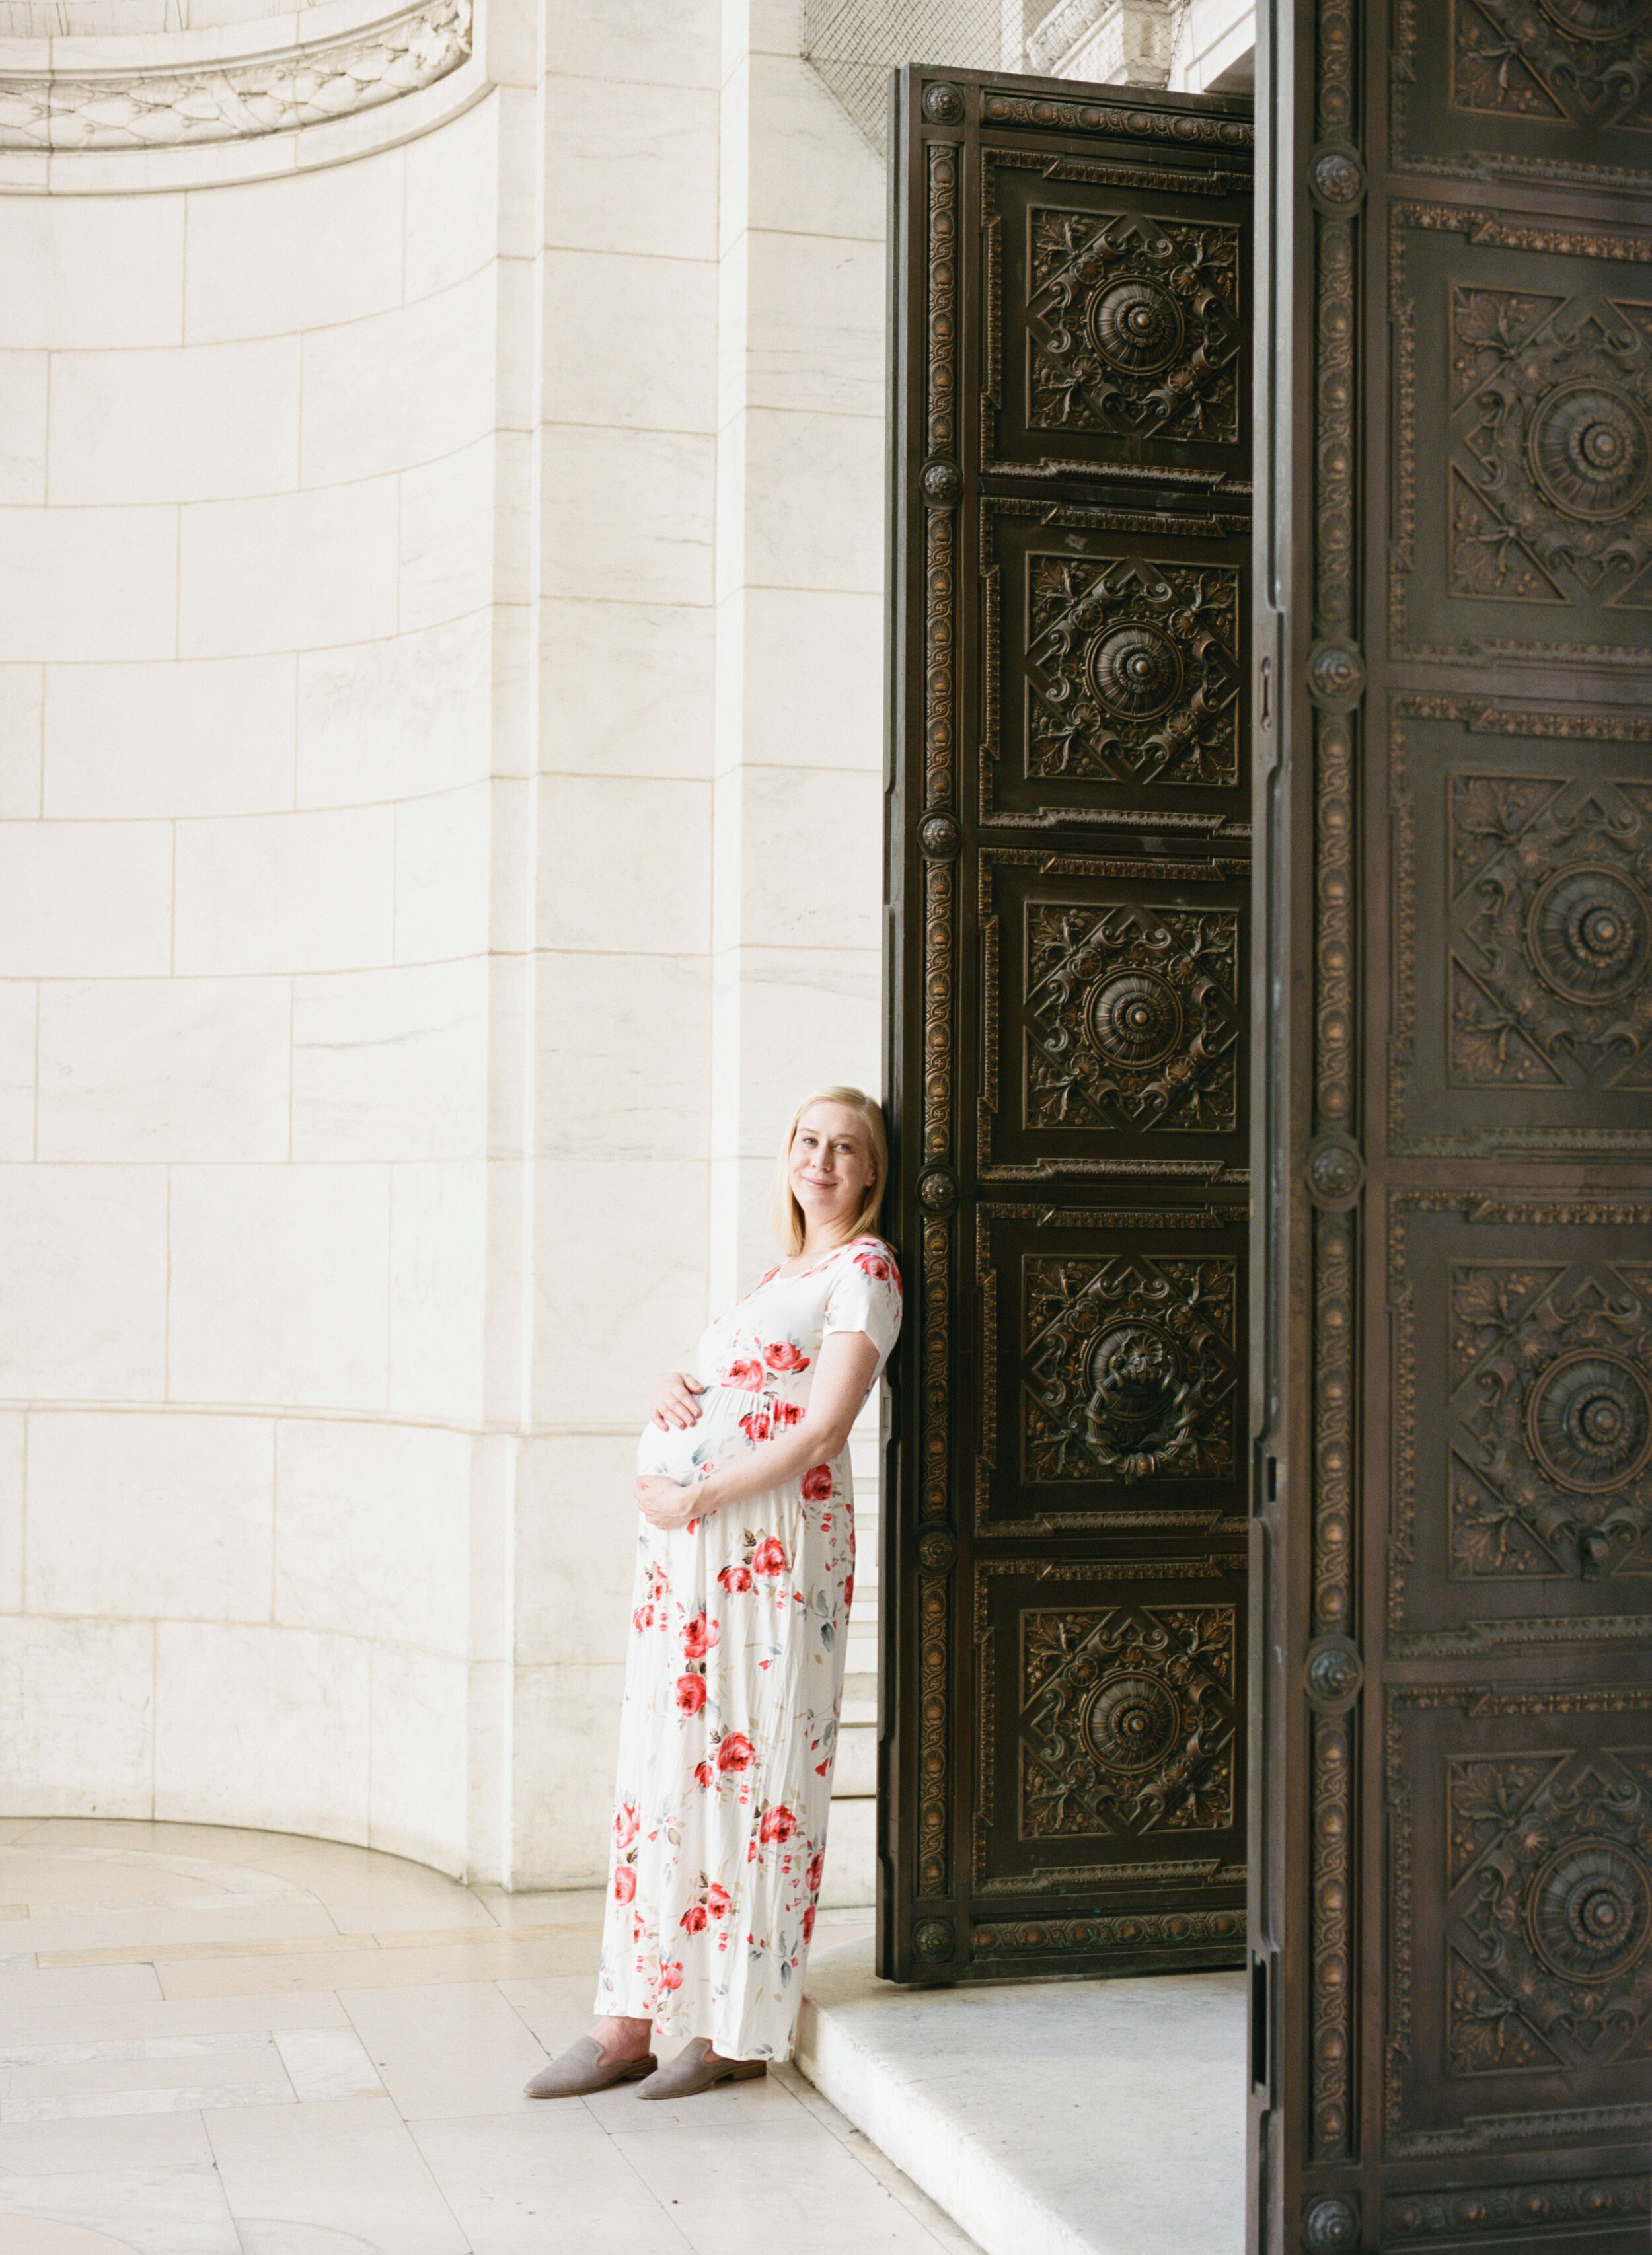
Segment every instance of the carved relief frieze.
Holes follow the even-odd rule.
[[[1019,1824],[1023,1838],[1229,1829],[1234,1821],[1235,1614],[1233,1606],[1121,1606],[1102,1611],[1023,1612]]]
[[[39,47],[46,68],[0,70],[0,149],[61,152],[168,150],[287,134],[379,108],[438,82],[469,59],[473,45],[472,0],[419,0],[419,4],[375,19],[370,14],[356,29],[307,42],[282,39],[271,52],[202,62],[195,39],[187,63],[167,58],[165,35],[151,35],[155,60],[144,67],[109,67],[100,52],[107,43],[93,39],[7,43],[16,48]],[[271,26],[289,34],[304,16],[271,17]]]
[[[1391,2156],[1490,2153],[1609,2132],[1633,2134],[1652,2118],[1643,2094],[1652,2046],[1652,1692],[1564,1685],[1536,1690],[1464,1683],[1398,1689],[1390,1695],[1387,1732],[1389,1914],[1386,2142]]]
[[[1609,603],[1652,608],[1652,304],[1459,285],[1452,292],[1452,497],[1450,517],[1452,593],[1520,602],[1571,602],[1578,590],[1601,593]]]
[[[1233,784],[1238,781],[1238,572],[1231,568],[1167,565],[1136,556],[1114,560],[1034,553],[1029,559],[1027,672],[1032,698],[1028,743],[1030,773],[1038,776],[1077,776],[1107,781]]]
[[[1640,0],[1451,0],[1437,10],[1422,0],[1399,0],[1391,102],[1393,144],[1403,170],[1464,175],[1522,177],[1617,186],[1645,181],[1652,162],[1652,19]]]
[[[1618,1752],[1453,1760],[1447,1766],[1449,1845],[1447,2062],[1450,2074],[1466,2076],[1648,2058],[1652,2019],[1652,1752]]]
[[[1144,215],[1036,207],[1030,212],[1030,296],[1025,313],[1031,352],[1029,423],[1035,428],[1231,444],[1238,436],[1239,228]]]
[[[1652,296],[1624,270],[1652,261],[1652,240],[1634,234],[1542,226],[1463,206],[1395,205],[1390,264],[1394,346],[1396,485],[1389,613],[1396,650],[1413,657],[1629,664],[1644,643],[1644,613],[1652,608]],[[1449,324],[1449,352],[1417,349],[1440,320]],[[1452,644],[1432,638],[1454,624],[1460,638]]]
[[[1388,1118],[1395,1148],[1410,1153],[1562,1149],[1626,1152],[1652,1149],[1652,775],[1642,750],[1605,756],[1577,747],[1645,744],[1652,731],[1643,716],[1510,711],[1472,699],[1402,697],[1389,726],[1395,888]],[[1470,742],[1476,734],[1527,742],[1505,753]]]
[[[1652,1078],[1652,783],[1557,781],[1535,776],[1478,774],[1452,776],[1450,804],[1452,909],[1450,1082],[1455,1086],[1648,1087]]]
[[[1239,918],[1231,912],[1130,904],[1093,910],[1035,903],[1028,911],[1026,1125],[1030,1128],[1081,1126],[1100,1129],[1231,1131],[1235,1125],[1239,1019]]]
[[[985,824],[1046,829],[1052,821],[1137,826],[1150,806],[1156,828],[1248,836],[1245,674],[1249,641],[1245,589],[1248,522],[1244,516],[1084,507],[994,495],[982,500],[980,516],[981,638],[984,699],[979,811]]]
[[[1023,1437],[1025,1477],[1037,1482],[1103,1479],[1132,1486],[1146,1481],[1224,1478],[1233,1473],[1237,1373],[1235,1327],[1238,1263],[1233,1256],[1184,1257],[1168,1254],[1100,1259],[1066,1255],[1030,1259],[1025,1265],[1025,1380]]]
[[[1450,1516],[1452,1571],[1457,1577],[1503,1579],[1565,1575],[1594,1578],[1614,1573],[1652,1574],[1652,1549],[1645,1542],[1652,1519],[1652,1270],[1625,1265],[1580,1269],[1540,1263],[1460,1264],[1452,1269],[1452,1474]]]
[[[1459,109],[1524,119],[1557,119],[1602,132],[1613,126],[1652,132],[1652,14],[1641,0],[1452,0],[1452,100]]]

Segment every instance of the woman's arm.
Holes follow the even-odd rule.
[[[657,1528],[675,1528],[791,1481],[813,1466],[834,1460],[847,1444],[851,1428],[865,1399],[877,1366],[878,1348],[865,1332],[833,1332],[823,1341],[809,1400],[802,1421],[698,1485],[681,1488],[670,1480],[643,1477],[636,1484],[636,1500],[643,1516]]]

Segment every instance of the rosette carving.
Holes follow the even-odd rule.
[[[1231,443],[1240,435],[1237,369],[1241,332],[1237,312],[1240,232],[1233,227],[1121,214],[1112,215],[1037,207],[1032,211],[1031,290],[1027,317],[1033,341],[1030,421],[1034,427]]]
[[[1652,785],[1592,779],[1570,785],[1525,776],[1470,775],[1453,776],[1450,801],[1453,880],[1450,1078],[1453,1086],[1641,1087],[1652,1074]]]
[[[1134,558],[1113,562],[1038,555],[1031,559],[1026,670],[1032,696],[1028,759],[1032,774],[1121,781],[1227,785],[1238,777],[1238,573],[1230,568],[1177,566]]]
[[[1020,1829],[1024,1839],[1088,1834],[1135,1835],[1152,1830],[1225,1829],[1234,1817],[1235,1612],[1232,1606],[1125,1607],[1100,1612],[1030,1612],[1023,1619],[1023,1682],[1021,1721]]]
[[[1453,338],[1450,536],[1451,592],[1518,602],[1567,603],[1592,594],[1640,608],[1652,601],[1652,305],[1458,286],[1452,299]]]
[[[1228,1131],[1235,1123],[1237,1102],[1239,921],[1234,913],[1121,905],[1093,911],[1040,905],[1030,910],[1028,1126]]]
[[[1628,1266],[1577,1275],[1560,1266],[1485,1264],[1452,1270],[1453,1451],[1451,1518],[1453,1571],[1462,1577],[1502,1579],[1652,1570],[1644,1542],[1652,1517],[1652,1275]]]

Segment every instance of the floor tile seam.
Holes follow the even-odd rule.
[[[401,2130],[414,2163],[467,2251],[474,2248],[472,2237],[460,2219],[401,2113],[390,2099],[397,2127]],[[212,2135],[212,2126],[204,2110],[200,2117],[201,2127],[213,2156],[213,2168],[232,2222],[238,2226],[235,2203],[225,2179],[222,2156]]]
[[[215,1942],[155,1943],[97,1949],[15,1953],[20,1957],[33,1956],[37,1970],[88,1970],[97,1965],[183,1961],[192,1959],[328,1955],[351,1951],[496,1945],[500,1940],[541,1941],[580,1933],[584,1930],[559,1926],[519,1926],[354,1934],[333,1933],[289,1937],[257,1937]]]

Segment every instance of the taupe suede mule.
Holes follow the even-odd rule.
[[[533,2099],[584,2096],[600,2091],[621,2083],[650,2077],[658,2065],[653,2055],[629,2061],[609,2061],[594,2037],[581,2037],[541,2070],[526,2084],[524,2095]]]
[[[640,2098],[678,2098],[700,2093],[721,2083],[761,2077],[766,2074],[765,2061],[731,2061],[714,2057],[710,2039],[694,2039],[664,2068],[653,2074],[636,2095]]]

